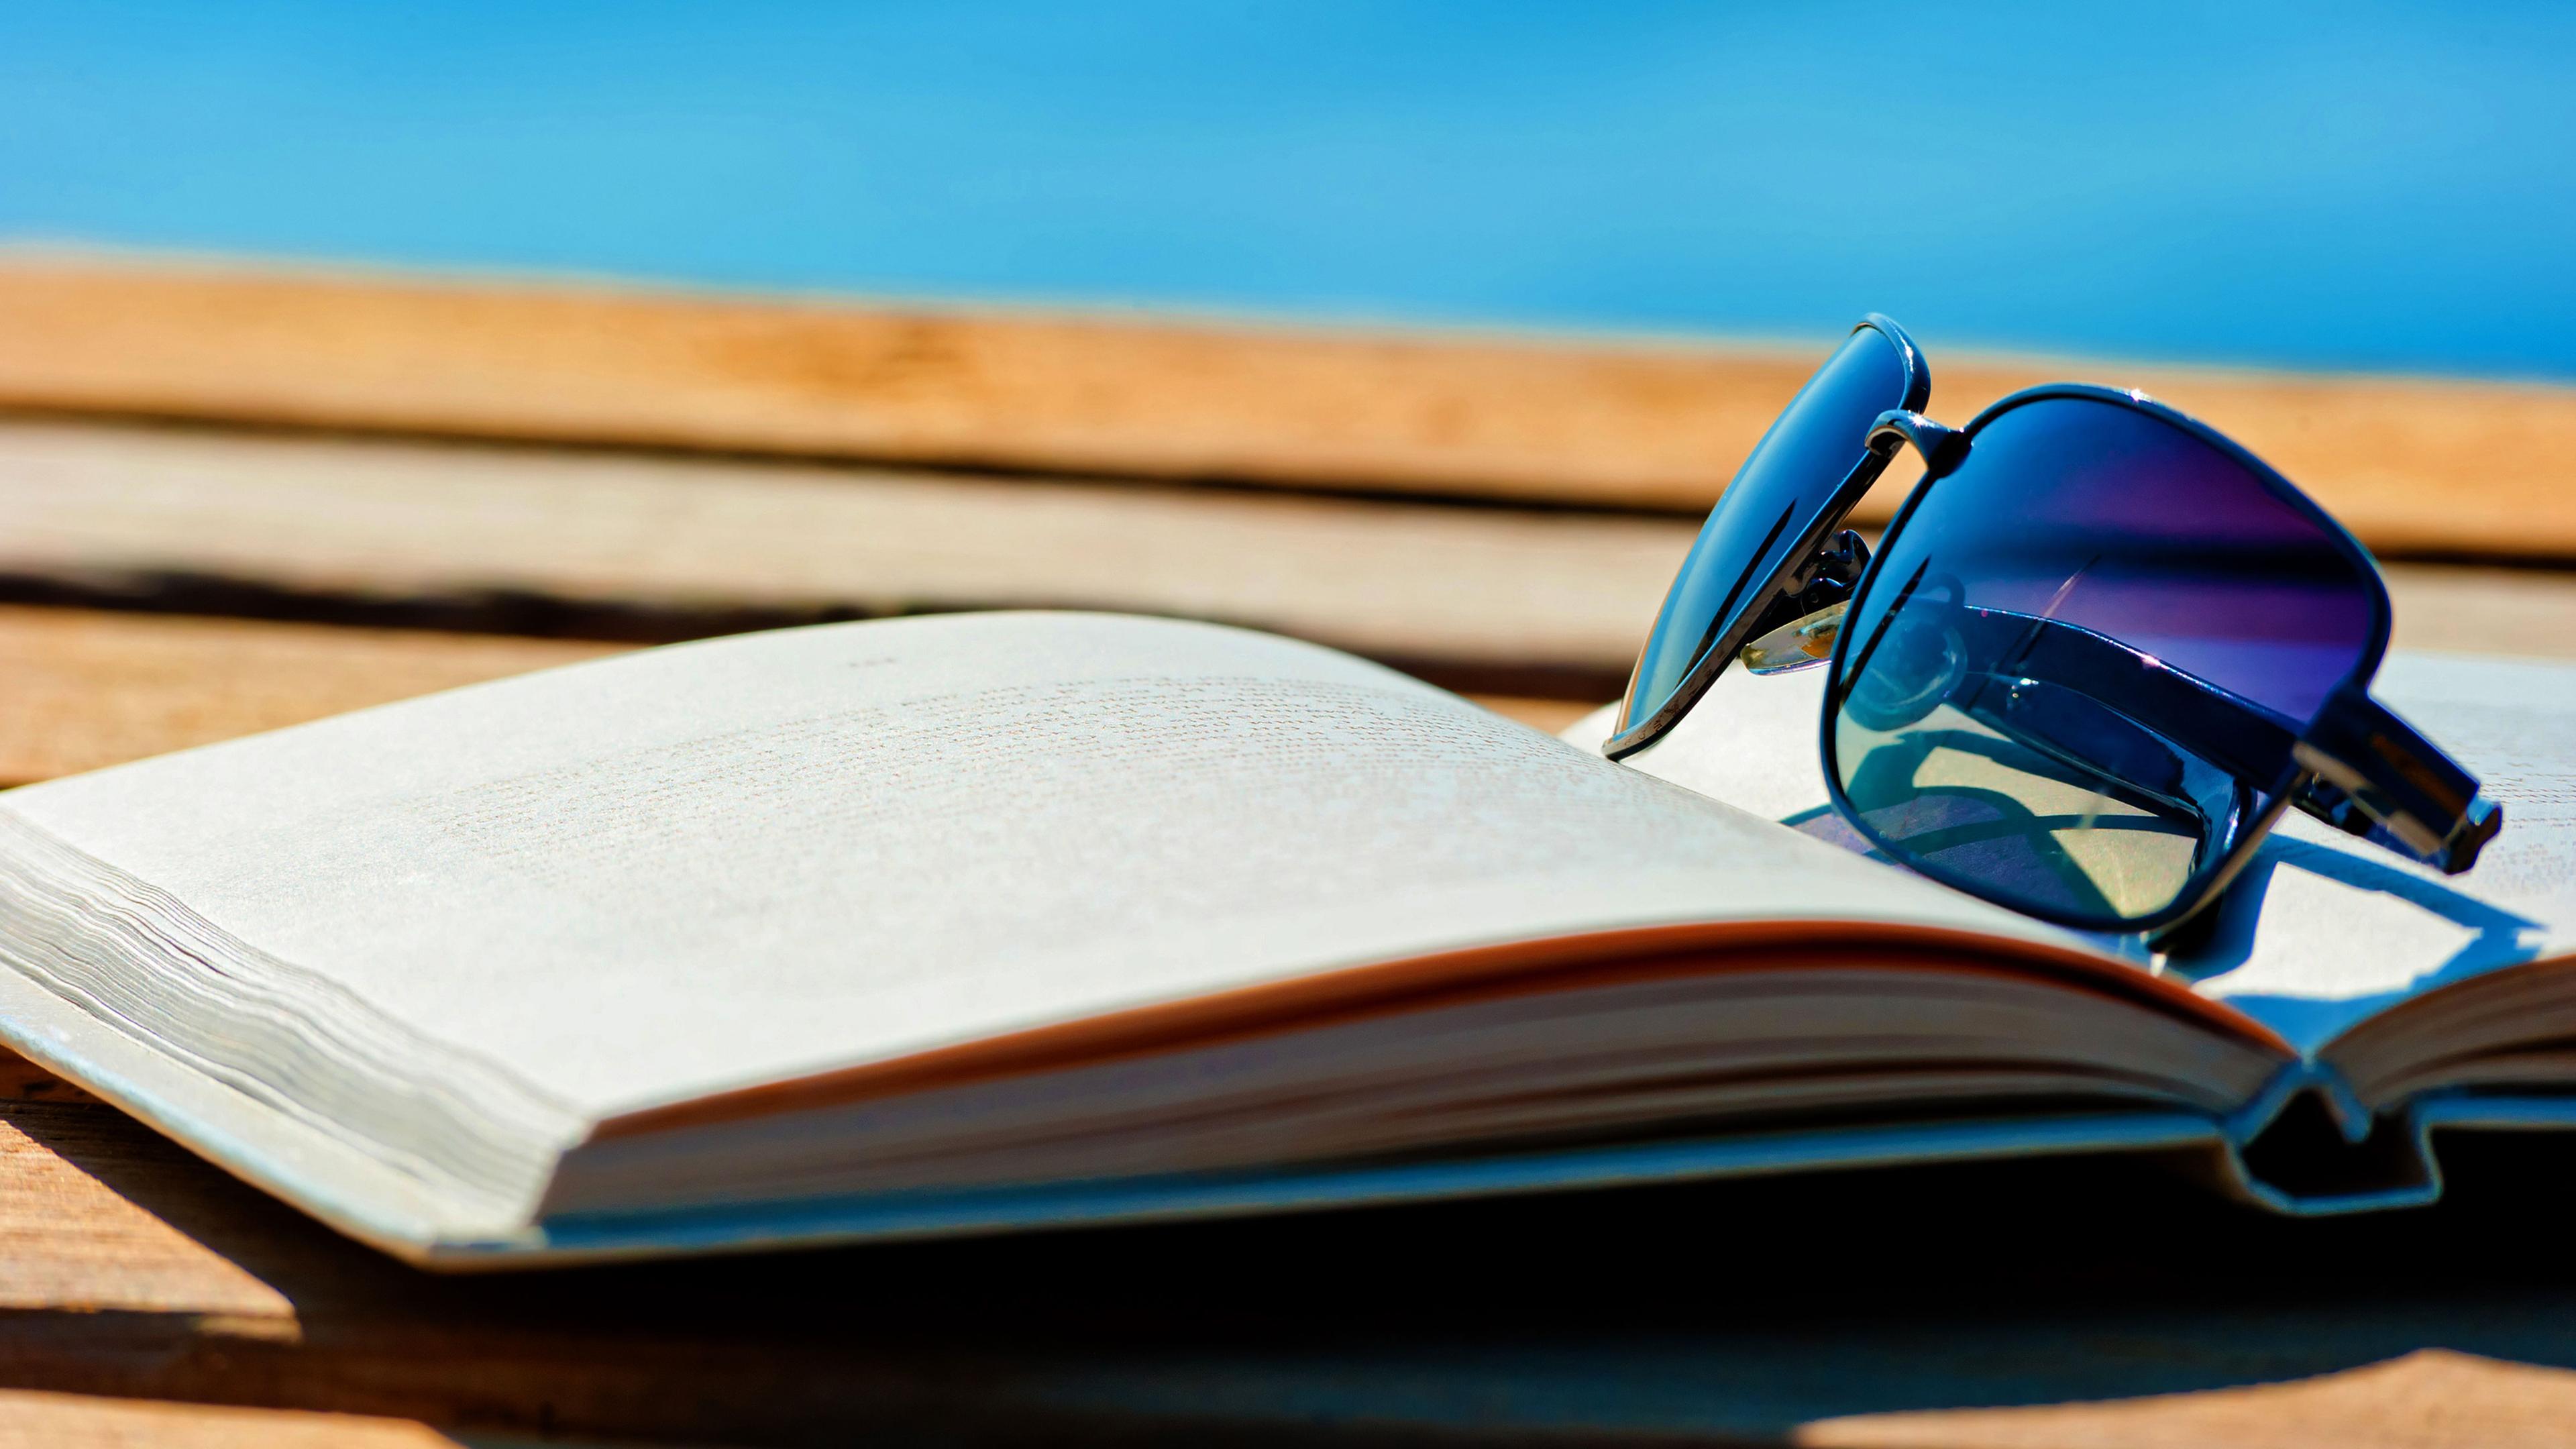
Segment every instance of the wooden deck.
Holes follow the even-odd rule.
[[[1551,729],[1613,692],[1699,510],[1806,365],[1797,357],[1673,344],[1345,334],[17,259],[0,266],[0,783],[20,783],[638,644],[798,620],[1015,605],[1133,610],[1247,623],[1371,654]],[[2322,1224],[2253,1219],[2136,1163],[2063,1163],[1897,1172],[468,1280],[430,1278],[342,1240],[31,1067],[0,1062],[0,1445],[599,1442],[1593,1443],[1601,1439],[1862,1446],[2559,1444],[2576,1418],[2576,1261],[2558,1247],[2576,1149],[2526,1141],[2463,1153],[2453,1202],[2426,1213]],[[2576,390],[2090,367],[2075,374],[2147,386],[2245,437],[2391,554],[2401,645],[2576,659],[2576,480],[2549,442],[2576,421]],[[2051,367],[1935,356],[1937,412],[1948,418]]]

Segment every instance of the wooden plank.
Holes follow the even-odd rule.
[[[0,1049],[0,1101],[42,1101],[80,1103],[96,1103],[98,1099],[30,1062],[4,1049]]]
[[[13,607],[0,607],[0,783],[16,784],[77,772],[487,679],[596,656],[619,645]]]
[[[1600,701],[1589,699],[1569,700],[1483,694],[1471,694],[1464,697],[1490,710],[1550,734],[1562,731],[1597,708]]]
[[[134,594],[209,609],[283,605],[344,618],[353,607],[484,631],[544,630],[674,639],[767,623],[984,607],[1094,608],[1223,620],[1319,640],[1482,692],[1599,699],[1616,692],[1693,527],[1677,520],[1099,485],[1050,485],[872,469],[57,424],[0,424],[0,576],[50,583],[64,600]]]
[[[2532,1244],[2559,1212],[2524,1176],[2461,1173],[2452,1205],[2392,1219],[2323,1224],[2252,1218],[2138,1164],[2074,1161],[1883,1172],[1120,1232],[1089,1232],[481,1278],[432,1278],[336,1237],[103,1107],[0,1101],[0,1387],[407,1419],[464,1437],[486,1432],[783,1445],[929,1437],[944,1443],[1586,1443],[1624,1434],[1660,1442],[1909,1446],[2341,1444],[2473,1449],[2533,1442],[2576,1404],[2576,1282]],[[2080,1202],[2102,1248],[2028,1254]],[[2513,1147],[2522,1168],[2554,1174],[2570,1164],[2527,1137]],[[1890,1203],[1904,1203],[1913,1232],[1871,1236]],[[2483,1354],[2406,1356],[2445,1343]]]
[[[2439,1350],[2424,1350],[2389,1363],[2298,1383],[2177,1395],[2128,1402],[1863,1416],[1803,1426],[1788,1442],[1806,1449],[2108,1449],[2307,1449],[2330,1443],[2343,1449],[2553,1449],[2566,1443],[2566,1426],[2576,1419],[2576,1372],[2502,1363]],[[223,1407],[0,1389],[0,1449],[435,1449],[470,1445],[504,1449],[496,1440],[452,1438],[417,1422],[358,1415]]]
[[[163,1153],[117,1158],[140,1177],[120,1185],[76,1165],[124,1140],[131,1124],[102,1105],[53,1103],[28,1090],[38,1103],[0,1112],[0,1314],[32,1310],[180,1314],[225,1322],[226,1332],[290,1340],[297,1332],[294,1304],[256,1271],[218,1253],[142,1204],[173,1182],[185,1185],[195,1181],[195,1164]],[[23,1064],[10,1073],[25,1088],[33,1084]],[[44,1136],[29,1135],[30,1120]]]
[[[1670,342],[1303,330],[1086,315],[845,304],[621,289],[126,263],[21,253],[0,267],[0,406],[482,437],[820,456],[976,467],[1702,510],[1832,339],[1770,349]],[[2142,387],[2221,426],[2273,461],[2381,550],[2576,558],[2576,463],[2557,442],[2576,430],[2576,387],[2375,377],[2330,377],[1961,354],[1932,337],[1936,413],[1956,423],[2013,388],[2064,377]]]
[[[135,601],[163,608],[423,623],[487,632],[564,632],[665,640],[798,620],[991,607],[1070,607],[1154,613],[1251,625],[1350,649],[1471,692],[1571,700],[1614,696],[1693,529],[1680,520],[1073,484],[1050,487],[873,469],[22,422],[0,425],[0,593],[47,602]],[[2558,572],[2393,566],[2401,646],[2566,656],[2576,649],[2576,593]],[[453,650],[404,656],[426,689],[484,666]],[[75,676],[52,688],[69,705],[83,683]],[[203,708],[230,708],[217,690]]]
[[[457,686],[597,656],[628,645],[126,612],[0,605],[0,786],[30,783]],[[2576,578],[2525,572],[2409,566],[2397,570],[2400,646],[2576,660]],[[1553,734],[1590,712],[1596,700],[1470,694],[1476,703]],[[0,1072],[0,1097],[11,1084]]]
[[[415,1422],[363,1416],[218,1407],[90,1397],[22,1390],[0,1390],[0,1449],[258,1449],[459,1449],[461,1442]]]
[[[456,686],[593,657],[627,647],[619,644],[0,605],[0,785],[22,784],[305,721]],[[1590,710],[1591,701],[1476,695],[1477,702],[1550,733]],[[0,1097],[11,1093],[6,1059],[0,1059]]]
[[[2308,1449],[2325,1444],[2360,1449],[2431,1449],[2473,1445],[2485,1449],[2555,1449],[2566,1444],[2576,1419],[2576,1372],[2506,1362],[2428,1348],[2385,1363],[2308,1380],[2153,1397],[2119,1403],[2026,1406],[1867,1415],[1803,1425],[1791,1441],[1804,1449],[2062,1449],[2180,1449],[2184,1446],[2231,1446],[2235,1449]]]
[[[2576,572],[2399,564],[2384,566],[2395,611],[2392,647],[2430,651],[2567,660],[2576,659]]]
[[[615,1282],[615,1275],[479,1282],[432,1279],[339,1238],[201,1164],[106,1107],[0,1102],[0,1385],[63,1392],[363,1414],[469,1428],[699,1442],[824,1443],[860,1424],[923,1432],[938,1421],[912,1406],[927,1398],[947,1405],[957,1426],[973,1425],[972,1374],[946,1373],[923,1354],[895,1352],[886,1366],[853,1360],[854,1334],[825,1327],[840,1310],[807,1303],[770,1314],[701,1274]],[[766,1274],[757,1292],[779,1296],[786,1280]]]

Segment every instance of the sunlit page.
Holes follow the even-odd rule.
[[[474,1050],[576,1108],[606,1112],[1339,965],[1617,926],[1760,917],[1881,918],[2040,934],[2007,914],[1898,877],[1351,657],[1266,635],[1150,619],[1028,614],[963,616],[786,631],[659,650],[462,690],[12,793],[6,808],[50,836],[166,893],[268,957],[331,982],[412,1031]]]

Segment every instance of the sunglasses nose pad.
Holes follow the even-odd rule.
[[[1825,664],[1830,658],[1848,610],[1847,602],[1837,602],[1824,609],[1792,621],[1749,642],[1740,651],[1740,662],[1754,675],[1765,676],[1792,672]]]
[[[1768,675],[1795,671],[1826,662],[1831,657],[1852,594],[1868,564],[1870,550],[1858,532],[1844,528],[1813,556],[1793,585],[1797,592],[1779,598],[1755,623],[1753,638],[1738,651],[1738,660],[1754,675]]]
[[[1834,603],[1801,619],[1793,619],[1750,643],[1737,656],[1747,672],[1765,676],[1813,669],[1834,657],[1834,640],[1842,636],[1842,617],[1853,607],[1848,603]]]

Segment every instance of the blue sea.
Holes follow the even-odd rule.
[[[2576,378],[2576,4],[2338,5],[1237,3],[623,4],[12,3],[0,8],[0,238],[768,289],[1159,307],[1288,318],[1828,338],[1860,311],[1890,311],[1932,344],[2342,368]]]

